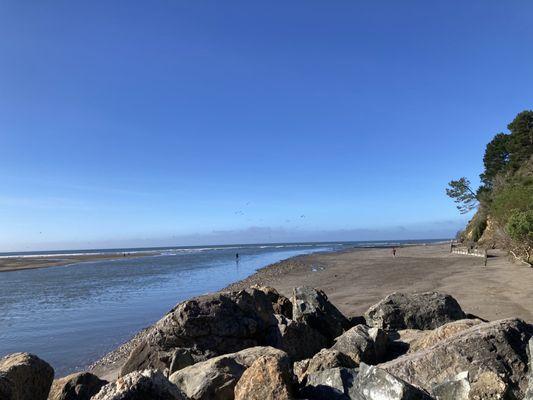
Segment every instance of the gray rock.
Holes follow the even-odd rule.
[[[155,369],[163,371],[169,367],[172,359],[173,349],[170,348],[165,351],[159,346],[153,344],[151,340],[147,339],[142,341],[133,349],[124,365],[121,367],[120,376],[124,376],[134,371],[141,371],[147,369]]]
[[[168,380],[160,371],[152,370],[146,370],[142,371],[135,371],[125,376],[121,377],[116,381],[103,386],[99,392],[90,400],[146,400],[150,399],[165,400],[187,400],[174,384],[171,384]]]
[[[388,331],[388,343],[386,356],[384,361],[392,360],[402,355],[419,351],[433,346],[438,342],[442,341],[462,331],[484,322],[479,319],[464,319],[447,323],[435,329],[431,330],[405,329],[392,332]]]
[[[371,328],[367,331],[374,345],[374,349],[375,357],[376,362],[380,362],[384,360],[387,354],[389,341],[388,334],[383,330],[379,328]]]
[[[414,339],[409,342],[409,352],[414,352],[433,346],[438,342],[446,339],[462,331],[484,322],[482,320],[476,319],[464,319],[447,323],[433,330],[417,331],[419,335],[414,335]]]
[[[444,382],[433,387],[432,393],[437,400],[469,400],[492,399],[505,399],[509,398],[509,386],[501,376],[491,371],[484,371],[477,375],[474,381],[469,378],[468,370],[460,373],[451,379]],[[512,395],[510,398],[514,398]]]
[[[292,304],[290,300],[286,297],[282,295],[275,289],[271,287],[265,286],[254,285],[250,288],[259,290],[266,294],[272,304],[273,308],[275,314],[281,315],[289,319],[292,319]]]
[[[365,314],[365,318],[369,326],[376,327],[387,330],[412,329],[434,329],[446,323],[457,320],[466,318],[465,314],[455,299],[448,295],[435,292],[415,293],[412,294],[396,292],[389,295],[384,299],[378,303],[370,307]]]
[[[359,372],[354,387],[351,391],[351,398],[361,400],[379,400],[383,399],[392,400],[430,400],[433,398],[424,391],[394,376],[380,368],[362,363],[359,368]]]
[[[21,400],[46,400],[48,396],[54,375],[54,370],[50,365],[36,356],[28,353],[15,353],[5,357],[0,360],[0,391],[6,399]]]
[[[357,365],[361,362],[365,362],[370,364],[374,364],[382,359],[386,351],[387,341],[387,336],[380,328],[370,328],[365,325],[357,325],[344,333],[335,339],[335,343],[331,348],[337,350],[349,356]]]
[[[188,366],[193,365],[196,361],[193,356],[193,353],[188,349],[179,348],[179,349],[174,350],[171,360],[169,368],[169,377],[173,373]]]
[[[396,376],[414,385],[429,391],[436,385],[451,379],[463,371],[468,371],[473,390],[481,395],[491,393],[508,393],[516,398],[523,398],[527,385],[526,371],[527,367],[526,345],[533,334],[533,327],[517,319],[508,319],[487,323],[481,323],[453,335],[444,340],[438,342],[433,346],[411,354],[407,354],[379,366]]]
[[[175,348],[189,348],[195,360],[204,360],[209,357],[238,351],[250,347],[261,345],[269,345],[268,339],[272,337],[272,331],[277,329],[277,322],[275,318],[271,301],[264,292],[256,289],[250,289],[236,292],[224,292],[195,298],[179,304],[151,328],[147,332],[143,341],[132,352],[121,371],[121,376],[138,369],[153,368],[162,370],[169,368]]]
[[[274,346],[286,352],[292,360],[296,361],[312,357],[316,353],[330,344],[329,340],[316,330],[304,322],[299,322],[291,320],[279,315],[275,315],[278,321],[278,328],[275,332],[275,337],[268,341]]]
[[[238,352],[215,357],[206,361],[198,363],[180,370],[172,374],[169,379],[174,384],[189,398],[195,400],[228,400],[233,399],[235,386],[245,370],[251,366],[255,360],[263,356],[275,357],[281,360],[288,360],[287,354],[280,350],[270,347],[253,347]]]
[[[89,400],[93,395],[97,394],[104,385],[109,382],[100,379],[96,376],[87,372],[78,372],[54,381],[51,388],[48,400]]]
[[[329,369],[308,373],[302,384],[301,395],[310,399],[361,400],[432,400],[431,396],[425,392],[379,368],[362,363],[358,369],[338,368]]]
[[[315,400],[341,400],[360,399],[355,397],[354,384],[357,377],[357,370],[344,368],[334,368],[310,373],[304,379],[300,393],[302,397]]]
[[[293,305],[293,320],[300,322],[304,322],[321,333],[327,339],[331,340],[340,335],[349,327],[350,323],[348,319],[329,301],[325,293],[319,290],[309,287],[298,287],[293,289],[293,296],[290,298]]]
[[[457,375],[451,379],[444,382],[433,387],[432,392],[433,396],[438,400],[469,400],[469,395],[471,387],[468,378],[468,371],[464,371]]]
[[[352,358],[347,355],[336,350],[330,349],[323,349],[318,353],[316,354],[310,359],[305,367],[304,373],[312,373],[324,370],[335,368],[355,368],[358,364],[355,363]]]
[[[293,363],[293,371],[298,381],[299,382],[300,382],[305,378],[310,359],[306,359],[304,360],[298,361]]]
[[[529,362],[528,375],[528,387],[525,394],[524,400],[533,400],[533,338],[530,338],[527,350]]]

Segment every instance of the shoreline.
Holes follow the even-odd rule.
[[[230,245],[192,246],[188,247],[184,246],[170,247],[138,248],[122,249],[82,250],[77,250],[70,252],[67,250],[48,253],[28,254],[21,253],[17,254],[2,253],[0,256],[0,273],[20,270],[37,269],[61,266],[68,266],[75,264],[86,262],[112,260],[124,258],[138,258],[162,255],[169,251],[195,250],[233,248],[241,248],[249,246],[258,246],[261,244],[235,244]],[[352,242],[355,243],[368,243],[368,246],[354,246],[353,249],[380,248],[389,248],[393,246],[399,247],[420,245],[424,242],[417,243],[416,239],[410,243],[406,243],[390,241],[364,242]],[[278,245],[288,246],[292,245],[299,246],[322,244],[326,246],[338,243],[353,243],[351,242],[308,242],[303,243],[270,243],[262,245],[269,247],[278,247]],[[371,244],[380,242],[384,244],[373,247]],[[346,248],[338,251],[347,251],[352,250],[352,248]],[[441,242],[430,242],[430,244],[437,244]],[[445,239],[442,243],[449,242]]]
[[[106,354],[101,358],[87,365],[86,370],[104,379],[111,381],[117,379],[120,367],[125,361],[131,352],[142,339],[151,326],[147,326],[136,333],[128,340]],[[255,284],[259,284],[258,280],[271,273],[275,276],[279,276],[286,272],[295,268],[305,268],[306,264],[303,260],[311,254],[305,254],[290,257],[286,259],[265,266],[260,268],[251,275],[241,280],[232,283],[223,288],[212,293],[241,290]],[[364,247],[355,247],[331,251],[319,251],[310,255],[340,254],[346,252],[363,251],[370,248]],[[390,247],[379,247],[383,249]],[[113,365],[118,363],[120,365]]]
[[[286,296],[291,296],[293,287],[300,286],[318,287],[328,294],[328,298],[348,317],[361,316],[367,308],[394,291],[418,292],[435,291],[451,294],[463,305],[465,312],[490,320],[495,320],[510,317],[521,318],[528,322],[533,322],[533,270],[510,262],[502,251],[491,251],[487,267],[483,267],[480,259],[471,256],[450,254],[448,244],[434,244],[403,246],[398,249],[398,257],[393,258],[389,248],[353,248],[295,256],[261,268],[245,279],[233,283],[216,292],[241,290],[253,285],[271,286]],[[134,337],[89,366],[89,371],[103,378],[112,379],[116,377],[120,368],[136,345],[142,338],[148,327],[138,332]]]
[[[19,256],[11,256],[0,258],[0,273],[53,267],[65,266],[87,262],[112,260],[137,258],[153,256],[160,253],[154,252],[147,252],[145,253],[126,253],[90,254],[68,255],[64,256],[56,255]]]

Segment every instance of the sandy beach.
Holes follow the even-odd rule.
[[[395,291],[417,292],[422,291],[438,291],[450,294],[458,300],[464,311],[488,320],[495,320],[509,317],[522,318],[529,323],[533,323],[533,269],[510,262],[505,253],[497,250],[490,251],[487,266],[483,266],[482,258],[451,254],[447,243],[423,246],[406,246],[398,249],[397,258],[392,258],[391,249],[353,249],[330,253],[319,253],[295,257],[263,268],[247,278],[229,286],[223,290],[238,290],[254,285],[272,286],[286,296],[290,296],[293,287],[305,285],[323,289],[333,303],[347,316],[361,316],[369,306]],[[133,339],[92,366],[92,372],[107,379],[113,379],[128,355],[142,337],[141,333]]]
[[[450,294],[456,298],[466,312],[491,320],[513,317],[519,317],[533,324],[533,269],[522,265],[511,263],[504,252],[497,250],[490,250],[486,268],[480,258],[463,255],[450,254],[448,244],[421,246],[410,246],[399,248],[397,257],[393,258],[390,249],[376,249],[350,250],[336,253],[318,254],[298,257],[264,268],[245,280],[229,286],[230,290],[246,287],[255,284],[272,286],[285,295],[290,296],[292,287],[306,285],[323,289],[331,301],[348,316],[361,315],[368,307],[394,291],[438,291]]]
[[[155,252],[143,252],[142,254],[138,253],[111,253],[89,254],[84,254],[49,256],[42,256],[6,257],[0,258],[0,273],[10,271],[31,269],[44,268],[58,266],[64,266],[82,262],[86,262],[104,260],[108,260],[120,258],[133,258],[158,254]]]

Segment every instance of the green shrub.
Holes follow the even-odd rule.
[[[513,210],[510,214],[506,229],[511,239],[513,240],[516,254],[515,255],[531,265],[531,261],[533,246],[533,209],[525,211]]]
[[[508,221],[506,228],[509,235],[512,239],[518,242],[529,243],[533,246],[533,209],[525,211],[520,211],[514,210],[511,214]]]
[[[520,178],[514,180],[494,193],[490,208],[490,214],[503,226],[505,226],[514,210],[523,211],[533,210],[533,179],[529,178]]]

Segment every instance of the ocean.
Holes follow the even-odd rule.
[[[34,353],[54,366],[57,377],[82,369],[127,340],[140,330],[152,324],[179,302],[192,297],[219,290],[254,273],[257,269],[290,257],[316,252],[340,250],[355,247],[375,247],[390,246],[391,242],[354,242],[345,243],[258,244],[258,245],[96,250],[38,252],[51,257],[61,254],[139,252],[139,257],[85,262],[65,266],[5,272],[0,273],[0,357],[10,353],[23,351]],[[0,253],[0,257],[33,255],[38,253]],[[240,253],[238,263],[235,254]],[[151,252],[149,256],[142,252]]]

